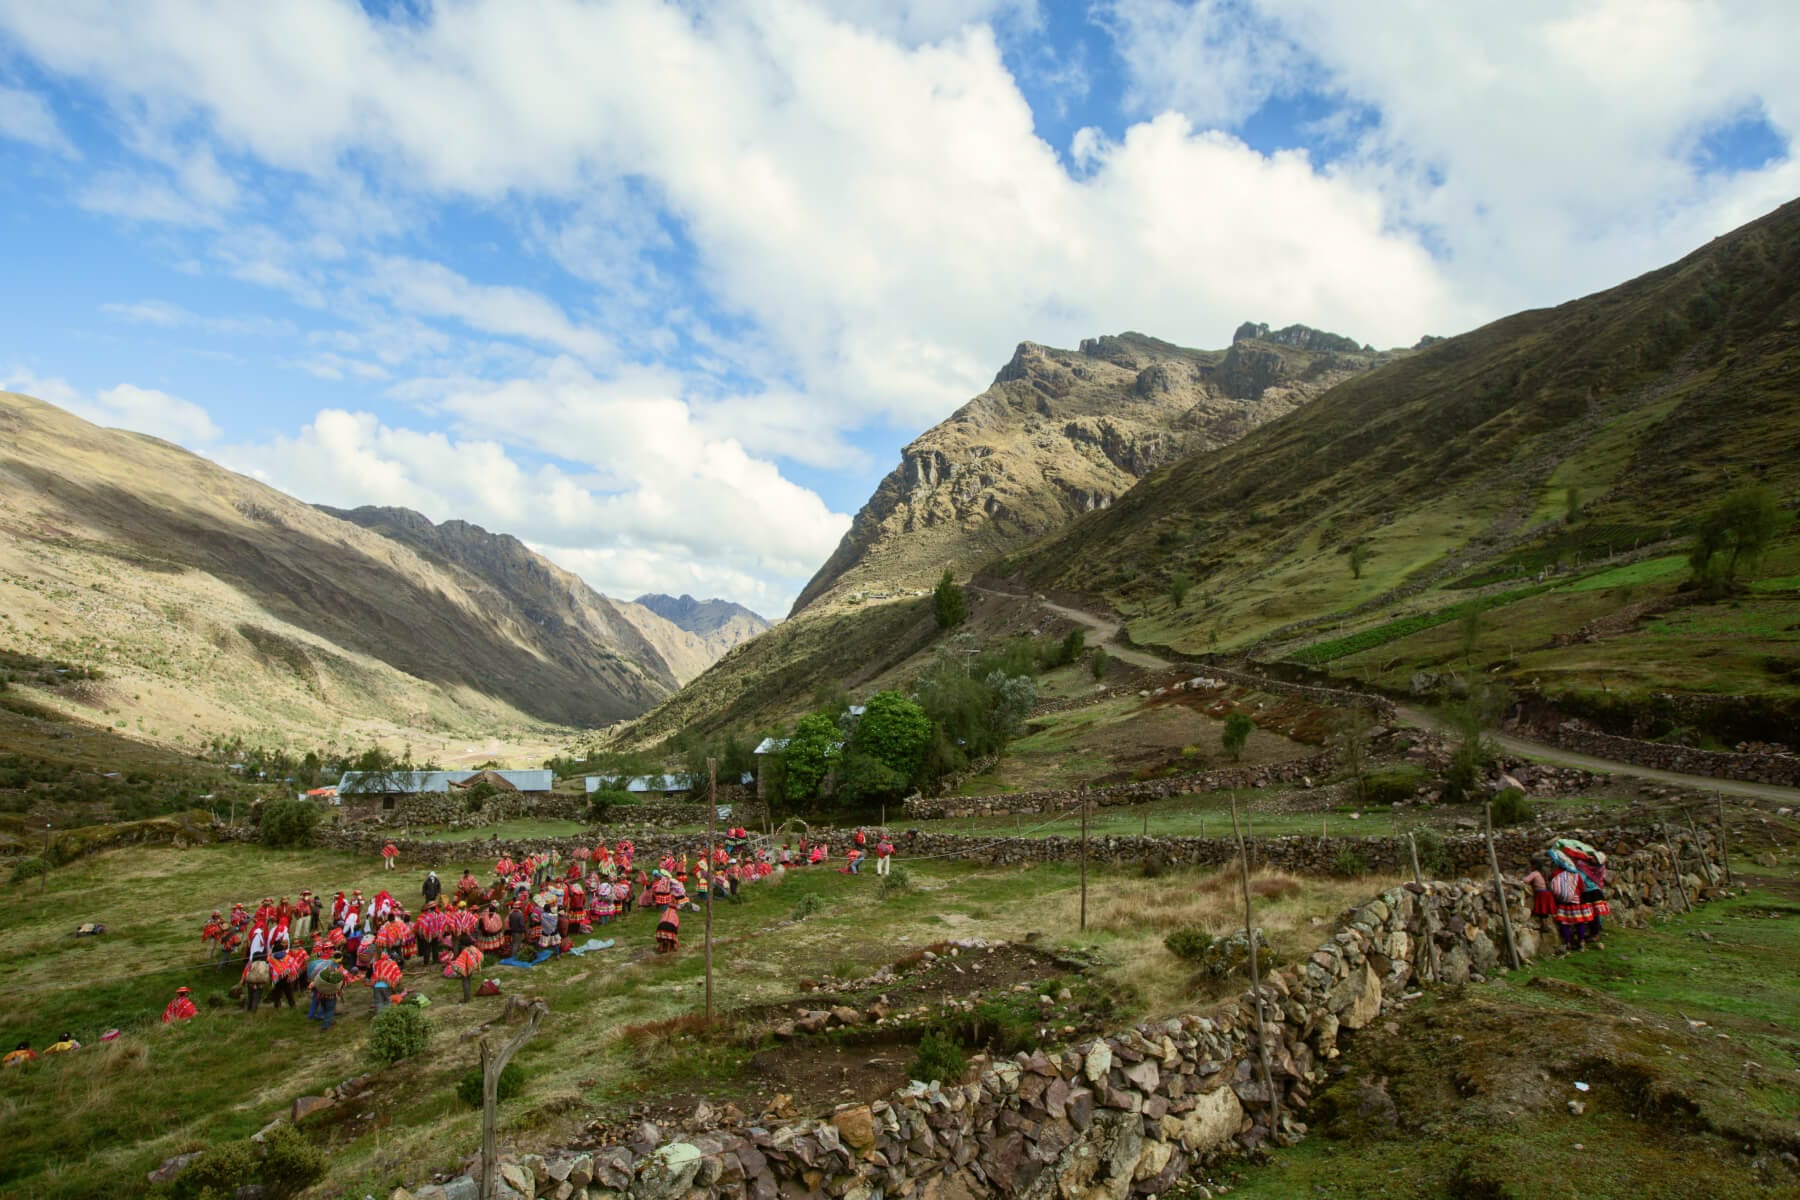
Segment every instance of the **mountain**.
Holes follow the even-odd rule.
[[[685,594],[678,598],[652,592],[619,607],[669,663],[678,682],[685,684],[695,678],[730,651],[772,627],[769,621],[745,607],[722,599],[697,600]]]
[[[1033,587],[1079,590],[1124,614],[1133,638],[1190,653],[1230,648],[1320,666],[1405,690],[1418,676],[1475,669],[1586,712],[1687,692],[1687,712],[1709,705],[1800,699],[1800,548],[1791,514],[1800,495],[1800,201],[1795,201],[1658,271],[1557,307],[1518,313],[1355,377],[1215,453],[1186,457],[1148,476],[1105,510],[1086,516],[993,568]],[[1738,487],[1759,481],[1783,507],[1775,543],[1754,567],[1756,583],[1717,605],[1684,590],[1686,539],[1700,514]],[[1191,593],[1176,601],[1176,576],[1193,581]]]
[[[742,632],[731,644],[735,644],[770,627],[770,622],[755,612],[741,605],[721,599],[698,600],[687,594],[677,597],[656,593],[638,596],[633,603],[648,609],[686,631],[700,635],[709,635],[731,631]]]
[[[1137,335],[1087,342],[1077,354],[1024,344],[991,390],[909,447],[786,623],[727,657],[629,728],[628,739],[646,745],[681,729],[766,729],[802,710],[822,682],[858,689],[901,679],[938,640],[926,600],[881,591],[926,588],[946,561],[969,566],[986,548],[1011,546],[980,566],[991,588],[973,593],[985,630],[1005,628],[995,610],[1012,604],[1015,630],[1045,616],[1030,594],[1048,589],[1123,617],[1132,640],[1185,655],[1229,654],[1315,667],[1402,692],[1480,673],[1612,728],[1658,737],[1730,709],[1712,728],[1787,743],[1800,711],[1800,320],[1800,202],[1794,202],[1656,272],[1557,307],[1519,313],[1457,337],[1424,337],[1411,352],[1374,356],[1358,371],[1345,344],[1314,340],[1312,331],[1246,325],[1225,354],[1184,351]],[[1332,355],[1336,382],[1248,429],[1203,453],[1169,445],[1181,402],[1157,408],[1158,376],[1209,378],[1245,394],[1278,370],[1308,372],[1311,354]],[[1781,501],[1780,528],[1746,588],[1716,603],[1684,590],[1686,539],[1700,514],[1738,486],[1759,481]],[[1077,482],[1104,473],[1084,430],[1128,414],[1104,489]],[[1230,415],[1230,391],[1200,410]],[[1086,395],[1096,411],[1070,411]]]
[[[821,602],[916,593],[931,586],[946,567],[963,576],[979,564],[1054,531],[1079,514],[1105,508],[1151,470],[1190,454],[1228,443],[1385,358],[1347,338],[1295,325],[1279,331],[1247,322],[1226,351],[1190,350],[1137,333],[1086,339],[1076,352],[1023,342],[987,390],[905,448],[901,462],[860,510],[838,548],[798,596],[794,614]]]
[[[47,698],[57,706],[165,741],[191,743],[218,732],[317,740],[517,732],[554,745],[544,726],[590,725],[636,715],[675,690],[670,667],[612,603],[517,542],[456,521],[437,526],[406,510],[323,511],[156,438],[96,427],[39,400],[0,392],[0,647],[97,667],[103,676]]]

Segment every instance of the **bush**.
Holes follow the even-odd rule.
[[[1502,827],[1522,824],[1531,820],[1534,815],[1532,807],[1521,790],[1509,787],[1504,789],[1496,795],[1491,804],[1492,821],[1495,826]]]
[[[304,848],[312,845],[313,833],[320,820],[319,808],[311,801],[295,799],[271,801],[263,807],[259,824],[259,839],[263,845],[273,848]]]
[[[1235,762],[1240,759],[1249,737],[1254,728],[1254,723],[1249,716],[1241,712],[1233,711],[1225,719],[1222,737],[1222,746]]]
[[[1088,660],[1090,674],[1093,680],[1097,682],[1104,678],[1109,664],[1109,656],[1103,648],[1095,648],[1090,655]]]
[[[239,1187],[251,1185],[256,1182],[261,1164],[257,1156],[255,1144],[247,1140],[221,1143],[210,1147],[178,1176],[177,1193],[195,1197],[210,1191],[225,1196],[234,1196]]]
[[[1355,877],[1366,875],[1370,869],[1370,865],[1366,857],[1357,849],[1346,846],[1340,849],[1332,864],[1331,870],[1334,875],[1345,877]]]
[[[790,915],[791,920],[799,921],[823,911],[825,907],[823,899],[817,893],[807,893],[801,897],[794,907]]]
[[[1452,862],[1441,834],[1429,827],[1421,827],[1413,832],[1413,838],[1422,874],[1439,877],[1449,874],[1452,868]]]
[[[1169,582],[1168,593],[1175,607],[1180,608],[1185,604],[1186,599],[1192,588],[1193,582],[1192,577],[1183,572],[1175,574]]]
[[[926,1082],[958,1083],[967,1071],[967,1057],[960,1045],[948,1035],[934,1031],[927,1031],[920,1041],[917,1054],[909,1068],[911,1078]]]
[[[264,1135],[262,1174],[267,1193],[274,1196],[287,1196],[299,1193],[324,1174],[326,1165],[325,1153],[291,1125],[283,1124]]]
[[[912,891],[915,885],[915,880],[906,866],[897,863],[891,864],[887,875],[880,877],[878,894],[881,899],[885,899]]]
[[[472,1068],[459,1079],[456,1091],[458,1098],[471,1107],[478,1109],[483,1106],[483,1070],[478,1066]],[[515,1097],[522,1091],[525,1078],[524,1070],[515,1062],[508,1062],[496,1081],[496,1098],[499,1103]]]
[[[371,1059],[380,1064],[391,1064],[423,1052],[429,1044],[432,1024],[423,1010],[411,1005],[390,1005],[376,1016],[371,1026],[369,1053]]]
[[[1362,781],[1364,802],[1371,805],[1392,805],[1409,799],[1426,780],[1426,773],[1423,768],[1415,766],[1400,766],[1382,770],[1369,772]]]
[[[634,802],[630,793],[621,789],[602,789],[593,792],[589,798],[587,813],[587,820],[595,825],[605,823],[616,807],[630,805]]]
[[[1174,956],[1185,961],[1197,963],[1203,961],[1214,942],[1213,936],[1201,929],[1189,927],[1183,927],[1170,932],[1164,939],[1164,946]]]
[[[50,864],[42,858],[34,856],[25,858],[15,864],[11,873],[11,881],[16,883],[42,876],[48,873],[50,869]]]

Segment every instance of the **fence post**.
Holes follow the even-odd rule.
[[[1497,854],[1494,841],[1490,802],[1484,802],[1485,836],[1498,900],[1500,907],[1510,960],[1515,971],[1522,966],[1510,919],[1510,909],[1497,859]]]
[[[1718,810],[1719,840],[1719,855],[1724,875],[1724,881],[1728,886],[1732,881],[1732,875],[1728,853],[1728,829],[1722,791],[1716,792]]]
[[[1270,1133],[1272,1138],[1279,1131],[1281,1110],[1280,1099],[1273,1083],[1271,1060],[1267,1039],[1265,1009],[1260,983],[1259,960],[1255,941],[1248,855],[1245,842],[1238,827],[1236,797],[1234,789],[1230,796],[1234,834],[1238,844],[1245,911],[1245,926],[1252,990],[1257,1021],[1257,1041],[1264,1085],[1268,1092],[1271,1106]]]

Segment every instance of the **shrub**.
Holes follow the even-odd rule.
[[[1170,932],[1164,939],[1164,946],[1174,956],[1185,961],[1196,962],[1202,961],[1213,946],[1214,938],[1204,930],[1190,927],[1183,927]]]
[[[1252,719],[1242,712],[1232,711],[1225,720],[1222,736],[1222,746],[1235,762],[1239,760],[1254,726]]]
[[[263,807],[259,824],[259,839],[263,845],[273,848],[304,848],[312,845],[313,833],[320,820],[319,809],[310,801],[295,799],[271,801]]]
[[[967,604],[963,588],[957,585],[950,569],[946,568],[934,590],[933,598],[935,619],[939,630],[947,630],[962,624],[967,615]]]
[[[602,824],[606,822],[614,809],[620,806],[630,806],[633,802],[631,794],[623,789],[608,789],[603,788],[593,792],[589,798],[587,813],[587,820],[594,824]]]
[[[823,899],[817,893],[807,893],[801,897],[795,905],[790,915],[791,920],[799,921],[823,911],[825,907]]]
[[[908,1070],[913,1079],[929,1082],[957,1083],[967,1071],[967,1057],[960,1045],[948,1035],[935,1031],[927,1031],[920,1041],[917,1054]]]
[[[1428,876],[1442,876],[1451,873],[1452,862],[1441,834],[1429,827],[1421,827],[1413,832],[1413,838],[1422,873]]]
[[[1343,877],[1355,877],[1367,874],[1371,868],[1367,858],[1357,849],[1345,845],[1338,852],[1331,866],[1332,874]]]
[[[496,1098],[499,1103],[521,1094],[526,1074],[516,1062],[508,1062],[496,1081]],[[483,1072],[477,1065],[468,1071],[459,1080],[456,1091],[458,1098],[471,1107],[479,1109],[483,1103]]]
[[[1364,802],[1371,805],[1392,805],[1409,799],[1426,778],[1425,769],[1415,766],[1400,766],[1367,773],[1362,782]]]
[[[1175,607],[1179,608],[1183,606],[1193,586],[1193,578],[1184,572],[1178,572],[1169,580],[1168,593]]]
[[[205,1150],[201,1157],[186,1168],[178,1177],[177,1188],[179,1193],[194,1196],[210,1191],[227,1196],[233,1196],[240,1187],[252,1185],[256,1182],[260,1166],[254,1143],[247,1140],[239,1140],[214,1145]]]
[[[16,883],[35,878],[47,874],[50,869],[50,864],[40,857],[33,856],[22,859],[14,865],[11,875],[11,881]]]
[[[411,1005],[390,1005],[374,1018],[371,1027],[369,1053],[371,1060],[381,1064],[390,1064],[423,1052],[429,1044],[432,1024],[423,1010]]]
[[[275,1196],[290,1196],[302,1191],[324,1174],[326,1163],[325,1153],[291,1125],[283,1124],[264,1134],[262,1174],[266,1193]]]
[[[1511,826],[1525,823],[1531,820],[1534,814],[1532,807],[1521,790],[1509,787],[1504,789],[1496,795],[1491,804],[1492,821],[1495,826]]]
[[[1091,678],[1097,682],[1104,678],[1109,664],[1109,656],[1103,648],[1095,648],[1089,656],[1088,662]]]
[[[878,892],[879,898],[884,899],[910,892],[915,886],[914,878],[906,866],[897,863],[890,865],[888,874],[881,877]]]

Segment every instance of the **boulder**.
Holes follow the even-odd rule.
[[[310,1114],[332,1107],[336,1102],[331,1096],[301,1096],[294,1100],[291,1111],[291,1121],[297,1125]]]
[[[675,1142],[660,1147],[650,1155],[631,1187],[633,1200],[674,1200],[688,1191],[698,1174],[702,1157],[699,1149],[690,1143]]]
[[[1111,1048],[1104,1039],[1094,1042],[1084,1059],[1083,1068],[1086,1078],[1092,1083],[1098,1083],[1106,1078],[1111,1067],[1113,1056]]]
[[[1194,1105],[1170,1132],[1191,1153],[1204,1153],[1214,1150],[1235,1135],[1242,1122],[1244,1110],[1236,1094],[1229,1088],[1220,1088],[1194,1097]]]
[[[860,1105],[834,1114],[831,1119],[845,1145],[859,1155],[865,1155],[875,1147],[876,1139],[872,1111],[868,1105]]]

